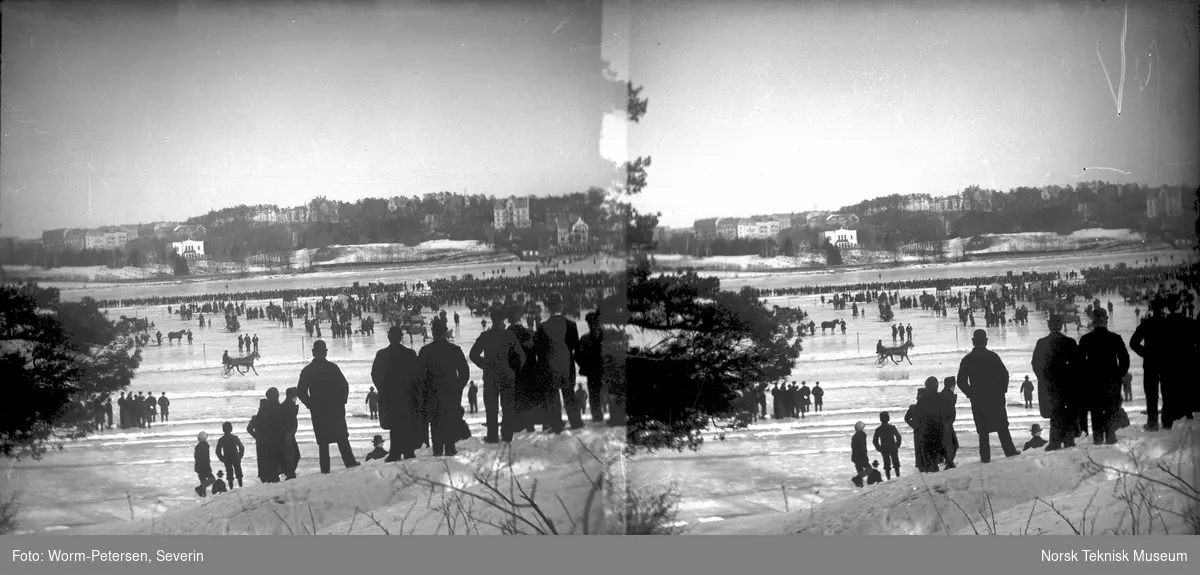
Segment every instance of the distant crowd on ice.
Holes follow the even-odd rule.
[[[378,458],[391,462],[415,458],[417,449],[428,446],[435,457],[457,455],[457,443],[471,437],[461,400],[470,382],[468,359],[483,371],[483,394],[486,418],[485,444],[510,443],[518,432],[535,432],[538,424],[546,434],[584,428],[583,416],[590,402],[592,421],[615,426],[624,425],[624,369],[620,359],[627,344],[622,332],[604,329],[599,310],[587,314],[588,332],[580,337],[575,322],[562,315],[562,299],[550,293],[544,301],[550,317],[539,323],[535,333],[522,326],[523,306],[506,307],[498,303],[489,311],[493,326],[478,337],[468,354],[449,340],[448,322],[440,316],[431,322],[433,341],[416,352],[403,345],[404,328],[393,326],[388,332],[390,345],[377,353],[371,374],[374,385],[366,398],[372,416],[390,435],[390,447],[384,451],[382,435],[376,436],[367,460]],[[310,411],[322,474],[331,472],[329,444],[337,444],[344,465],[349,468],[360,465],[349,442],[345,407],[349,400],[349,383],[337,365],[327,360],[327,345],[318,339],[312,346],[313,361],[301,371],[298,386],[288,389],[281,403],[278,388],[269,389],[245,431],[255,440],[259,480],[267,484],[295,478],[300,452],[295,438],[300,404]],[[215,453],[225,469],[214,476],[206,433],[200,433],[195,451],[195,471],[200,481],[196,494],[205,496],[210,485],[216,493],[226,488],[222,475],[241,486],[243,477],[240,463],[246,449],[232,430],[232,422],[226,422]],[[577,371],[587,380],[587,390],[575,384]],[[477,409],[476,393],[467,393],[472,412]]]

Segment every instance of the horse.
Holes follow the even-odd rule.
[[[907,361],[911,366],[911,361],[908,356],[908,351],[915,346],[910,340],[898,346],[892,347],[884,347],[879,351],[876,363],[877,367],[882,367],[889,358],[897,365],[901,359]]]
[[[178,331],[174,331],[168,332],[167,337],[169,345],[175,340],[179,340],[181,344],[186,336],[186,330],[182,330]]]
[[[230,377],[235,369],[243,375],[249,371],[253,371],[255,375],[259,375],[254,367],[254,360],[260,357],[259,352],[255,351],[247,355],[239,358],[231,358],[229,363],[225,365],[222,374],[225,378]]]
[[[836,331],[841,325],[840,321],[835,320],[833,321],[825,321],[821,322],[820,326],[822,330],[822,334],[824,334],[826,329],[830,329]]]

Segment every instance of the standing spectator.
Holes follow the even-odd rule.
[[[421,348],[419,356],[423,371],[422,380],[426,398],[425,415],[430,426],[431,444],[434,456],[453,456],[457,454],[455,442],[468,438],[470,434],[465,422],[461,399],[469,377],[469,365],[460,347],[448,341],[446,322],[439,318],[432,321],[433,341]]]
[[[943,410],[943,436],[942,447],[945,462],[944,469],[948,470],[957,467],[954,463],[959,444],[955,430],[957,395],[954,391],[956,386],[956,376],[947,376],[943,382],[943,390],[939,393]]]
[[[986,348],[988,340],[986,330],[976,329],[972,341],[974,348],[961,361],[956,381],[971,403],[972,412],[979,438],[980,459],[984,463],[990,462],[989,433],[996,433],[1006,457],[1011,457],[1019,454],[1009,432],[1005,402],[1009,373],[999,356]]]
[[[1026,409],[1032,409],[1034,386],[1028,375],[1025,378],[1021,385],[1020,390],[1024,398],[1024,404]]]
[[[469,382],[468,391],[469,413],[474,414],[478,412],[478,395],[479,391],[478,387],[473,380]]]
[[[1087,391],[1088,407],[1091,413],[1093,444],[1115,444],[1117,440],[1115,433],[1114,417],[1121,401],[1121,380],[1128,371],[1130,360],[1124,341],[1119,335],[1108,330],[1108,316],[1104,308],[1093,311],[1093,330],[1080,338],[1079,351],[1084,372],[1093,387]]]
[[[875,431],[873,439],[873,444],[877,452],[881,454],[884,460],[884,469],[887,479],[891,480],[891,474],[893,467],[896,473],[896,477],[900,477],[900,463],[898,457],[898,451],[902,444],[902,438],[897,428],[890,423],[890,414],[886,411],[879,413],[880,424]]]
[[[1148,431],[1155,431],[1159,429],[1159,408],[1161,373],[1160,364],[1165,364],[1170,358],[1161,357],[1160,353],[1166,346],[1167,331],[1166,318],[1162,316],[1166,306],[1166,301],[1156,297],[1150,304],[1151,312],[1144,321],[1138,324],[1129,342],[1129,347],[1143,359],[1143,389],[1146,397],[1147,419],[1144,429]]]
[[[867,449],[867,437],[864,430],[865,425],[861,420],[854,424],[855,432],[851,440],[852,454],[852,462],[855,466],[856,473],[854,479],[856,485],[861,487],[863,478],[868,474],[870,467]]]
[[[321,473],[330,473],[330,458],[329,445],[336,442],[345,468],[352,468],[359,465],[348,439],[345,409],[349,393],[349,384],[338,366],[327,360],[327,346],[323,340],[316,340],[313,345],[312,351],[313,359],[301,372],[298,384],[298,398],[310,411],[315,438],[319,449],[319,461]]]
[[[200,497],[206,497],[208,486],[212,484],[214,480],[212,473],[209,446],[206,432],[200,432],[198,435],[198,442],[194,450],[194,469],[199,479],[200,484],[195,490]]]
[[[169,421],[169,412],[170,400],[166,397],[165,392],[161,392],[161,394],[157,401],[161,417],[163,422]],[[231,476],[230,480],[232,480]]]
[[[517,425],[517,419],[513,397],[516,373],[526,360],[521,344],[514,335],[504,327],[505,311],[498,307],[492,310],[492,329],[480,334],[470,351],[470,360],[483,371],[484,385],[484,398],[487,434],[483,442],[492,444],[500,442],[500,427],[499,416],[502,396],[507,399],[504,412],[505,424],[503,428],[504,442],[510,442]]]
[[[236,479],[238,488],[243,486],[243,474],[241,464],[245,451],[244,446],[238,437],[232,433],[232,423],[227,421],[222,424],[223,435],[217,442],[216,451],[217,459],[224,464],[230,488]]]
[[[298,388],[290,387],[285,392],[285,399],[282,403],[281,417],[283,422],[284,429],[281,467],[286,479],[295,479],[299,460],[301,456],[295,436],[298,429],[298,417],[299,405],[297,400]]]
[[[819,381],[816,381],[812,392],[814,413],[823,411],[823,403],[824,389],[820,385]]]
[[[1040,415],[1050,421],[1050,436],[1046,451],[1075,446],[1075,425],[1078,418],[1074,410],[1079,364],[1078,346],[1075,340],[1062,333],[1063,323],[1061,316],[1056,314],[1050,317],[1047,323],[1050,333],[1038,341],[1033,352],[1032,367],[1038,382],[1039,408]]]
[[[591,417],[594,422],[602,422],[604,418],[602,405],[604,360],[603,353],[603,327],[600,323],[598,312],[590,312],[585,317],[588,327],[588,332],[581,337],[575,359],[579,368],[579,374],[585,377],[587,381],[587,395],[590,402],[591,412]],[[765,396],[760,402],[765,416]]]
[[[538,327],[535,337],[538,356],[541,361],[540,372],[545,381],[546,400],[544,404],[548,418],[550,429],[556,433],[562,433],[564,426],[562,414],[564,406],[571,429],[578,429],[583,427],[581,415],[575,403],[574,392],[575,371],[574,354],[578,347],[579,338],[577,325],[562,315],[562,302],[558,295],[552,294],[546,297],[545,304],[551,316]]]
[[[1160,369],[1163,390],[1162,409],[1162,428],[1170,429],[1175,421],[1182,419],[1193,419],[1193,412],[1200,411],[1200,393],[1197,393],[1191,361],[1200,351],[1200,334],[1197,329],[1197,321],[1183,313],[1175,313],[1180,302],[1175,297],[1168,301],[1169,314],[1165,323],[1166,331],[1169,335],[1163,350],[1164,360]]]
[[[365,402],[369,409],[369,416],[371,420],[378,420],[379,416],[378,414],[379,410],[379,396],[374,386],[371,386],[365,399]]]
[[[403,327],[393,326],[386,332],[390,345],[377,353],[371,375],[373,382],[378,386],[380,398],[379,425],[390,432],[390,445],[386,461],[390,462],[414,458],[416,449],[421,445],[425,434],[422,430],[421,401],[418,388],[418,378],[420,371],[420,361],[416,353],[403,345]]]

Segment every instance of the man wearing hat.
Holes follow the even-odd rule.
[[[1006,457],[1019,455],[1009,432],[1005,397],[1008,387],[1009,373],[998,354],[986,348],[988,339],[986,330],[978,329],[973,334],[972,341],[974,348],[962,359],[956,379],[958,386],[971,403],[972,413],[979,438],[980,460],[984,463],[990,462],[990,452],[989,433],[996,433]]]
[[[1160,365],[1171,359],[1167,357],[1158,357],[1165,351],[1168,326],[1164,314],[1166,303],[1164,299],[1155,297],[1150,304],[1151,312],[1136,328],[1129,342],[1129,347],[1143,359],[1143,389],[1146,397],[1147,415],[1147,423],[1142,427],[1149,432],[1159,430],[1159,409],[1160,387],[1162,381]]]
[[[1079,367],[1078,344],[1071,338],[1062,333],[1063,323],[1061,315],[1053,314],[1046,323],[1051,332],[1036,343],[1032,359],[1032,367],[1038,382],[1038,401],[1040,415],[1050,421],[1050,439],[1046,450],[1051,451],[1064,447],[1075,446],[1075,422],[1078,418],[1074,408]]]
[[[1097,444],[1114,444],[1118,441],[1115,435],[1114,417],[1121,402],[1121,379],[1129,370],[1130,358],[1123,339],[1117,334],[1108,329],[1108,314],[1103,308],[1093,311],[1093,330],[1080,338],[1079,352],[1084,373],[1089,383],[1089,388],[1081,391],[1091,415],[1093,442]]]
[[[383,459],[388,456],[388,451],[382,448],[384,441],[381,435],[375,434],[372,442],[373,450],[366,456],[365,460],[369,462],[375,459]]]
[[[470,376],[467,360],[460,347],[447,340],[448,327],[445,320],[436,317],[431,324],[433,341],[421,348],[419,356],[423,372],[421,376],[425,402],[423,406],[425,419],[430,425],[431,445],[434,456],[453,456],[457,454],[455,443],[468,435],[462,405],[462,395]]]
[[[582,415],[576,403],[574,394],[575,382],[575,369],[574,354],[578,347],[579,339],[578,328],[576,324],[562,315],[562,303],[559,295],[551,294],[544,300],[551,316],[538,327],[535,339],[538,355],[541,361],[540,370],[545,382],[546,399],[544,404],[549,428],[556,433],[561,433],[564,427],[562,412],[565,406],[571,429],[583,428]]]
[[[400,325],[393,325],[387,332],[389,346],[377,352],[372,368],[371,376],[379,394],[379,425],[390,432],[390,449],[387,454],[387,462],[415,458],[415,451],[423,442],[425,434],[422,430],[421,401],[418,391],[419,377],[422,369],[416,352],[402,345],[404,330]]]
[[[1034,423],[1031,427],[1031,439],[1024,444],[1022,451],[1027,451],[1031,449],[1037,449],[1046,445],[1048,443],[1040,436],[1042,429],[1040,424]]]
[[[348,439],[345,408],[349,394],[348,382],[338,366],[326,359],[327,353],[326,343],[322,340],[316,340],[312,349],[313,359],[301,372],[298,384],[298,398],[309,409],[315,437],[319,450],[319,462],[321,473],[330,473],[330,461],[329,444],[336,443],[346,469],[359,466]]]
[[[480,334],[469,353],[470,360],[483,371],[486,424],[487,433],[484,442],[492,444],[499,443],[502,435],[504,443],[511,442],[513,434],[518,428],[515,400],[515,377],[526,360],[522,346],[514,334],[506,329],[504,324],[507,314],[502,306],[496,306],[491,309],[492,328]],[[502,426],[499,419],[502,406],[504,419]]]

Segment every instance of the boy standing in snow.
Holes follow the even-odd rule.
[[[852,438],[851,444],[852,450],[852,462],[855,466],[856,471],[855,480],[856,485],[861,485],[862,479],[870,469],[869,459],[867,451],[867,437],[864,431],[865,425],[862,421],[855,422],[855,432]]]
[[[891,480],[891,471],[894,467],[896,473],[896,477],[900,477],[900,464],[898,458],[898,450],[902,443],[902,438],[897,428],[890,424],[890,414],[886,411],[879,413],[880,426],[874,431],[873,444],[876,450],[884,457],[884,469],[888,479]]]
[[[224,434],[217,442],[216,453],[218,458],[225,466],[225,472],[229,479],[229,484],[232,488],[235,478],[239,487],[243,486],[243,475],[241,465],[241,461],[244,455],[244,446],[238,437],[232,434],[232,422],[224,422],[222,426]]]
[[[1026,451],[1032,449],[1039,449],[1046,445],[1047,442],[1040,435],[1042,430],[1039,424],[1036,423],[1031,426],[1031,432],[1032,438],[1028,441],[1025,444],[1022,451]]]
[[[198,476],[200,484],[195,490],[200,497],[206,497],[208,486],[214,482],[211,467],[211,462],[209,452],[209,446],[206,432],[200,432],[198,435],[198,442],[194,451],[194,469]]]

